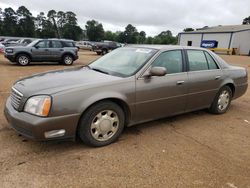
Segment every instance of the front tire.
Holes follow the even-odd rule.
[[[72,56],[70,55],[64,55],[62,59],[62,63],[67,66],[68,66],[72,65],[74,61]]]
[[[92,105],[87,111],[86,111],[80,121],[78,129],[78,135],[83,142],[88,145],[96,147],[99,147],[111,144],[112,143],[116,140],[117,140],[123,130],[125,121],[125,116],[123,111],[120,106],[112,102],[106,101]]]
[[[209,110],[211,113],[216,114],[222,114],[226,112],[230,106],[232,98],[232,91],[230,87],[229,86],[225,86],[221,88],[217,94]]]
[[[107,49],[103,49],[102,51],[102,55],[106,55],[108,52],[108,50]]]
[[[30,61],[30,57],[28,55],[24,54],[19,54],[21,55],[18,55],[16,60],[18,64],[22,66],[26,66],[29,65]]]

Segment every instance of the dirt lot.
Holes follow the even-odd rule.
[[[250,90],[241,98],[233,102],[229,112],[224,115],[215,116],[203,111],[195,112],[175,117],[143,124],[126,129],[117,143],[102,148],[90,148],[78,142],[46,142],[40,143],[27,140],[20,136],[9,127],[3,115],[4,104],[13,82],[18,78],[43,71],[67,68],[59,65],[47,65],[41,64],[24,67],[9,64],[1,55],[0,60],[0,183],[0,187],[214,187],[235,188],[250,187]],[[250,74],[250,57],[230,56],[221,56],[230,63],[247,67]],[[75,66],[88,63],[99,57],[91,52],[82,52],[80,58],[75,64]]]

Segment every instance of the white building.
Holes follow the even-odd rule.
[[[185,46],[192,46],[201,47],[201,44],[205,43],[207,41],[215,41],[217,45],[214,47],[218,48],[225,49],[230,49],[237,48],[236,52],[239,54],[244,55],[249,55],[250,49],[250,25],[233,25],[231,26],[225,26],[207,27],[190,32],[185,32],[179,33],[178,38],[178,44]]]

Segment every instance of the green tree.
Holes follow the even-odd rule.
[[[44,13],[45,12],[40,12],[35,19],[35,24],[36,30],[35,28],[36,33],[36,37],[41,38],[52,38],[56,37],[55,32],[53,25],[46,17]]]
[[[153,44],[154,42],[154,38],[152,37],[147,37],[146,42],[146,44]]]
[[[250,16],[245,18],[244,18],[242,23],[243,25],[247,25],[250,24]]]
[[[63,14],[65,19],[59,19],[56,21],[59,22],[59,20],[61,20],[60,24],[63,23],[61,28],[62,32],[63,38],[66,38],[76,40],[80,40],[82,36],[82,29],[77,25],[77,21],[76,14],[70,11],[69,11]]]
[[[143,31],[142,30],[139,34],[138,41],[139,44],[144,44],[146,40],[146,33]]]
[[[124,33],[125,37],[125,42],[131,44],[136,44],[137,42],[137,38],[139,34],[137,31],[136,27],[132,26],[134,25],[128,24],[125,29]]]
[[[111,31],[106,31],[104,37],[105,40],[114,41],[116,40],[116,35],[115,37],[116,34]]]
[[[88,38],[90,39],[88,40],[95,41],[100,41],[104,39],[104,33],[105,35],[104,30],[102,24],[97,22],[98,21],[92,20],[88,20],[90,21],[87,21],[86,25],[85,25]]]
[[[18,34],[19,36],[34,37],[35,35],[35,26],[34,19],[31,13],[26,7],[22,6],[20,7],[19,7],[16,13],[17,13],[18,19],[18,26],[19,30]]]
[[[182,31],[186,32],[190,32],[195,30],[192,28],[186,28]]]
[[[15,11],[11,8],[6,8],[5,10],[4,8],[3,17],[3,26],[4,30],[3,31],[3,35],[10,36],[16,36],[17,32],[18,34],[17,20],[17,16]]]
[[[177,42],[177,38],[175,37],[173,37],[172,32],[169,30],[165,31],[162,32],[154,38],[154,44],[176,44]]]
[[[54,30],[56,34],[57,38],[61,38],[58,27],[57,26],[56,17],[57,19],[57,12],[54,10],[50,10],[47,15],[47,16],[50,22],[51,21],[52,22],[54,26]]]

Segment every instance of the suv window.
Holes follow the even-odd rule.
[[[41,48],[49,48],[49,41],[47,40],[42,41],[38,42],[35,46]]]
[[[64,42],[64,47],[75,47],[75,46],[74,42],[64,41],[63,44]]]
[[[206,57],[208,62],[209,69],[218,69],[218,65],[216,63],[209,53],[205,52]]]
[[[204,52],[199,50],[187,50],[188,59],[189,63],[189,71],[196,71],[203,70],[207,70],[209,69],[208,65]]]
[[[23,44],[28,44],[32,42],[33,41],[29,39],[25,39],[23,42]]]
[[[59,41],[51,41],[52,43],[52,48],[62,48],[62,43]]]
[[[154,62],[152,66],[155,67],[165,67],[167,70],[167,74],[175,73],[179,73],[183,71],[182,53],[181,50],[172,50],[174,51],[170,51],[164,52],[158,56],[156,60]]]

